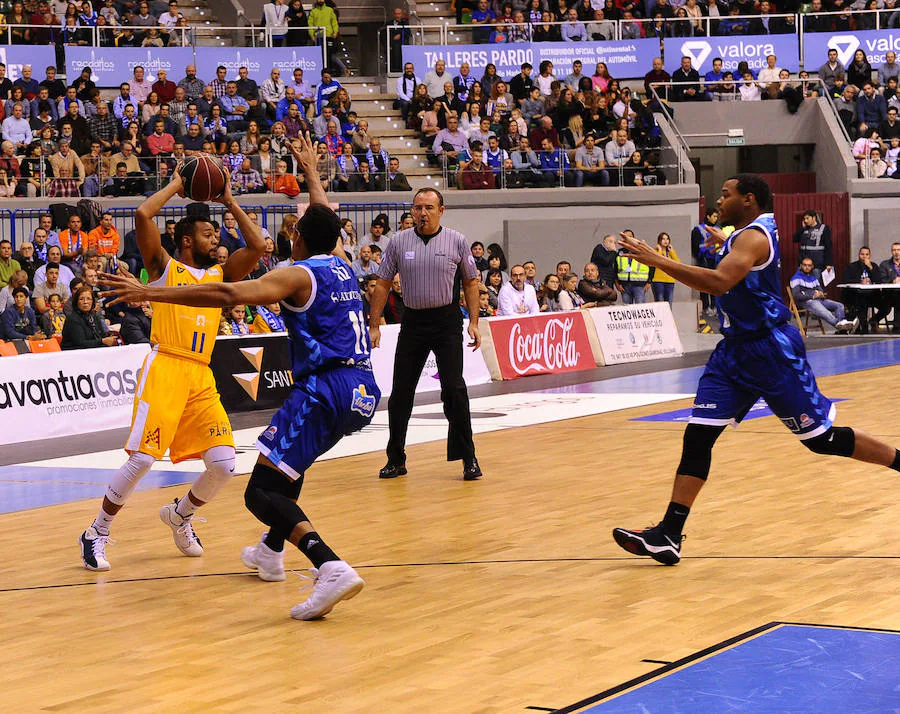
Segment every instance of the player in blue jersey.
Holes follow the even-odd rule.
[[[717,251],[716,268],[683,265],[658,254],[653,246],[623,234],[620,243],[628,256],[660,269],[691,288],[715,295],[724,338],[712,353],[699,383],[690,421],[684,432],[682,457],[676,473],[671,501],[661,523],[642,532],[616,528],[612,536],[621,547],[634,555],[648,556],[669,566],[680,562],[683,525],[709,473],[713,445],[727,425],[740,422],[760,396],[807,448],[816,453],[847,457],[900,470],[900,451],[857,430],[833,425],[835,406],[819,390],[806,357],[804,342],[781,298],[779,243],[774,214],[765,212],[771,199],[769,186],[759,175],[743,174],[727,179],[717,204],[722,222],[736,227],[727,239],[721,232],[712,232]]]
[[[308,557],[314,566],[315,584],[308,599],[290,610],[293,618],[307,621],[325,616],[340,601],[355,596],[365,585],[360,575],[329,548],[297,504],[305,472],[318,456],[332,448],[343,436],[357,431],[370,423],[380,396],[370,362],[370,346],[357,280],[343,251],[338,216],[330,209],[318,175],[316,152],[308,135],[292,142],[291,151],[306,177],[311,205],[296,224],[291,266],[270,272],[256,280],[172,288],[147,287],[130,278],[104,277],[117,301],[171,302],[200,307],[222,307],[237,304],[267,305],[279,301],[289,334],[294,385],[288,398],[255,443],[261,452],[244,494],[247,508],[270,528],[259,543],[242,550],[242,561],[266,581],[284,581],[284,543],[286,539]]]

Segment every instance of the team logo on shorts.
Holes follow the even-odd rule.
[[[154,429],[149,429],[146,433],[144,439],[144,445],[149,447],[158,448],[160,447],[160,430],[158,427]]]
[[[277,431],[277,426],[273,425],[266,429],[264,433],[263,432],[263,437],[270,441],[271,441],[275,438]]]
[[[804,413],[800,415],[800,428],[808,428],[814,425],[815,421],[810,417]]]
[[[366,394],[366,390],[363,384],[356,388],[354,388],[352,401],[351,410],[356,412],[367,418],[371,418],[374,413],[376,406],[376,400],[375,396]]]

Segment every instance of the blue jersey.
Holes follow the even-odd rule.
[[[723,333],[726,338],[739,338],[766,334],[776,326],[788,322],[792,316],[781,297],[779,238],[773,213],[766,213],[759,216],[747,226],[732,233],[717,254],[717,263],[730,252],[735,241],[744,231],[752,228],[759,230],[766,235],[769,241],[769,256],[765,263],[753,267],[745,278],[723,295],[717,298],[716,302]]]
[[[311,374],[343,365],[367,367],[369,363],[370,345],[358,283],[350,266],[337,256],[318,255],[292,264],[309,272],[312,282],[312,291],[308,304],[299,307],[282,302],[285,309],[282,314],[290,339],[292,370],[295,381]]]

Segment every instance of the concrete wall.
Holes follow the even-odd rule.
[[[890,243],[900,241],[900,181],[855,179],[851,185],[850,215],[851,235],[851,257],[855,258],[860,246],[868,244],[872,251],[873,259],[883,260],[890,256]]]
[[[812,169],[817,173],[818,192],[846,192],[849,181],[857,175],[855,165],[833,112],[828,107],[826,98],[805,101],[794,116],[789,113],[783,101],[766,101],[749,103],[733,102],[713,102],[679,103],[674,105],[674,119],[692,150],[703,148],[727,147],[728,129],[743,129],[745,146],[761,146],[806,144],[815,146]]]

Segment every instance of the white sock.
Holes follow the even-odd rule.
[[[185,495],[182,499],[179,500],[175,510],[177,514],[183,518],[187,518],[194,514],[197,507],[190,498],[189,495]]]
[[[116,514],[109,514],[101,507],[97,517],[91,526],[101,535],[108,535],[111,524]]]

